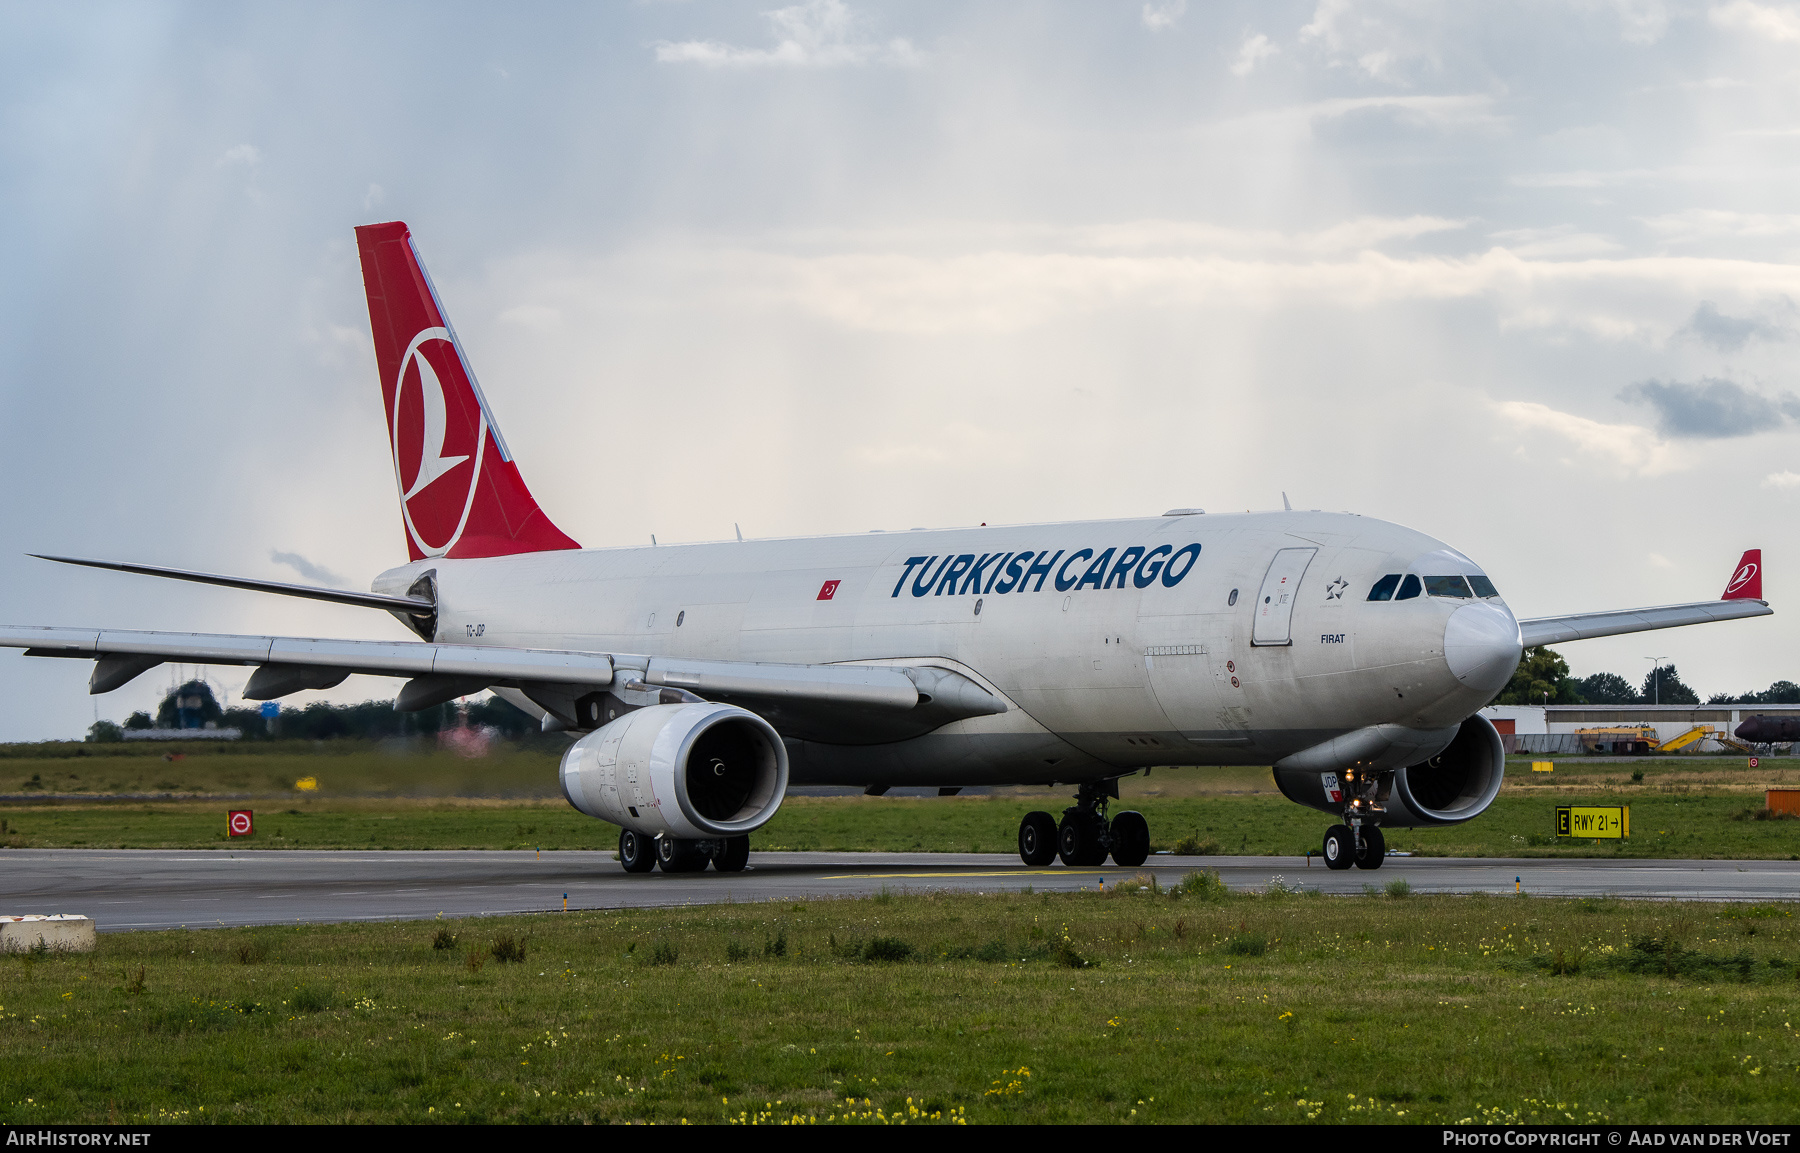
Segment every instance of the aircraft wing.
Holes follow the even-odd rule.
[[[1528,647],[1703,623],[1768,615],[1774,613],[1765,600],[1733,599],[1633,609],[1596,612],[1521,620],[1519,624],[1523,645]]]
[[[30,656],[95,659],[89,693],[108,693],[163,662],[256,666],[243,696],[265,700],[303,689],[331,688],[353,673],[406,678],[395,708],[410,712],[492,687],[515,688],[568,727],[594,727],[578,714],[582,698],[604,689],[632,695],[632,705],[704,697],[786,717],[790,729],[817,730],[832,718],[873,720],[883,731],[929,731],[953,720],[1007,711],[1007,704],[967,678],[945,669],[831,664],[806,665],[675,659],[626,654],[428,643],[17,626],[0,628],[0,647],[22,648]]]
[[[1773,610],[1762,597],[1762,561],[1760,549],[1745,550],[1720,600],[1519,620],[1522,643],[1527,647],[1772,614]]]

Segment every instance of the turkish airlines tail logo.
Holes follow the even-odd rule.
[[[1744,553],[1721,599],[1763,599],[1762,588],[1762,569],[1760,549],[1751,549]]]
[[[396,222],[356,228],[399,493],[411,559],[481,557],[580,547],[547,519],[521,478],[403,223]]]

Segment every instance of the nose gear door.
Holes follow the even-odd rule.
[[[1291,644],[1290,628],[1295,596],[1304,573],[1318,550],[1314,548],[1290,548],[1277,551],[1264,579],[1258,595],[1252,638],[1252,646],[1286,646]]]

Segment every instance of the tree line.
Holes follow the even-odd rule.
[[[1545,704],[1701,704],[1700,695],[1682,680],[1674,664],[1661,665],[1648,674],[1636,688],[1627,678],[1607,671],[1579,679],[1571,677],[1566,660],[1546,647],[1527,648],[1513,677],[1494,703],[1516,705]],[[1731,705],[1800,704],[1800,683],[1778,679],[1768,689],[1737,694],[1715,693],[1706,699],[1705,704]]]
[[[135,712],[122,724],[101,720],[89,729],[89,741],[123,740],[123,730],[203,728],[208,724],[241,730],[244,740],[298,739],[323,740],[338,738],[381,739],[432,735],[456,727],[464,718],[470,727],[490,727],[506,738],[519,739],[539,733],[539,723],[505,701],[495,697],[458,704],[453,702],[409,713],[395,712],[393,700],[341,705],[318,700],[301,707],[283,706],[275,718],[265,718],[257,706],[222,707],[207,682],[194,679],[167,694],[153,717],[148,711]]]

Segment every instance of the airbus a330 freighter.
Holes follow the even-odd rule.
[[[78,563],[377,608],[391,613],[423,639],[402,642],[31,627],[0,629],[0,642],[34,656],[95,658],[89,692],[106,694],[165,661],[255,666],[242,695],[260,701],[337,685],[354,673],[406,678],[395,707],[414,711],[489,688],[554,729],[578,734],[559,766],[563,793],[577,810],[620,826],[619,857],[628,871],[744,868],[751,834],[774,816],[790,784],[858,785],[877,795],[894,786],[1073,785],[1078,795],[1060,817],[1032,811],[1020,822],[1019,852],[1028,865],[1142,864],[1151,838],[1140,813],[1106,814],[1120,777],[1161,765],[1269,765],[1287,798],[1335,816],[1322,850],[1332,868],[1381,865],[1384,827],[1453,825],[1479,816],[1502,786],[1503,742],[1479,712],[1511,678],[1525,646],[1766,614],[1758,552],[1750,551],[1720,601],[1519,621],[1476,562],[1433,537],[1364,516],[1302,511],[1213,516],[1188,508],[1149,518],[584,550],[549,521],[528,491],[403,223],[356,229],[409,556],[361,593],[110,562]]]

